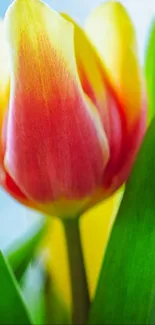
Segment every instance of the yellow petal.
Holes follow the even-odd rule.
[[[100,60],[93,46],[82,28],[70,17],[66,14],[63,13],[62,16],[67,20],[71,22],[74,26],[74,41],[76,61],[79,75],[80,77],[81,83],[84,90],[87,94],[95,103],[96,104],[102,104],[102,108],[105,101],[105,94],[106,92],[100,65]]]
[[[4,116],[4,114],[8,106],[9,98],[9,92],[10,84],[9,86],[10,81],[9,72],[9,63],[7,47],[5,36],[4,28],[4,24],[2,20],[0,20],[0,131],[1,133],[2,124]]]
[[[90,39],[94,44],[105,66],[110,79],[117,93],[122,104],[125,115],[127,115],[129,124],[135,121],[141,110],[142,96],[142,84],[141,73],[139,64],[136,38],[133,24],[123,6],[118,2],[110,1],[100,6],[92,12],[86,21],[85,28]]]
[[[76,61],[78,71],[82,87],[84,91],[93,102],[98,109],[101,117],[103,119],[106,132],[108,133],[109,127],[108,105],[107,104],[107,87],[106,82],[107,77],[105,73],[105,70],[98,55],[95,48],[85,32],[72,18],[65,13],[61,15],[67,20],[71,22],[74,26],[74,41]]]

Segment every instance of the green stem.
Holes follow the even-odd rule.
[[[89,297],[87,281],[82,250],[81,244],[79,224],[79,218],[74,218],[72,219],[65,219],[63,223],[65,231],[67,247],[68,251],[68,255],[70,271],[70,275],[72,292],[72,299],[73,313],[72,317],[73,325],[83,325],[87,324],[88,318],[89,304]]]

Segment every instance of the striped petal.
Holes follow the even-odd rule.
[[[83,29],[79,27],[77,23],[71,18],[67,14],[62,14],[65,19],[69,20],[74,24],[75,34],[74,41],[76,58],[77,66],[81,84],[85,93],[89,96],[97,108],[101,118],[108,139],[110,155],[110,169],[113,169],[113,171],[117,168],[121,151],[122,143],[122,121],[120,109],[120,104],[118,99],[113,89],[112,88],[104,66],[103,62],[99,56],[92,43]],[[103,194],[101,190],[101,195],[95,193],[95,197],[103,197]]]
[[[63,12],[62,16],[67,20],[71,22],[74,26],[74,39],[75,53],[78,71],[82,87],[85,93],[88,95],[99,110],[104,123],[108,132],[108,122],[107,101],[106,94],[107,96],[107,91],[104,78],[105,78],[104,71],[99,58],[94,48],[92,43],[91,43],[83,29],[69,16]]]
[[[85,28],[88,35],[94,44],[100,56],[103,61],[112,84],[116,91],[123,106],[123,112],[127,118],[127,122],[129,126],[134,123],[136,119],[140,117],[143,97],[143,83],[139,63],[137,45],[134,27],[125,9],[119,2],[110,1],[98,7],[90,15],[86,21]]]
[[[16,0],[10,8],[5,18],[10,48],[11,82],[11,95],[7,131],[5,165],[12,178],[27,197],[37,202],[42,203],[53,201],[63,197],[71,199],[90,195],[101,184],[101,180],[108,158],[108,148],[107,139],[97,111],[91,100],[84,94],[79,81],[74,53],[74,35],[73,25],[65,20],[54,11],[38,0]]]
[[[138,60],[138,55],[135,31],[132,23],[125,9],[119,2],[110,1],[98,7],[88,18],[85,25],[85,29],[88,36],[93,43],[102,61],[113,89],[118,99],[119,105],[114,109],[118,112],[120,119],[120,124],[122,136],[121,141],[121,150],[116,165],[111,158],[105,172],[103,181],[105,189],[111,191],[115,190],[127,179],[137,152],[141,143],[146,127],[146,114],[147,108],[143,77]],[[115,118],[111,110],[112,126],[115,124]],[[115,146],[117,142],[117,135],[116,139]]]

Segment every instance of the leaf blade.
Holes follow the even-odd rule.
[[[155,297],[155,228],[155,177],[154,173],[155,151],[155,119],[153,119],[135,164],[130,178],[127,184],[124,196],[110,237],[102,267],[99,281],[95,297],[90,314],[89,324],[148,324],[153,322],[152,309],[153,301]]]
[[[21,296],[19,288],[15,278],[9,266],[7,261],[1,252],[0,253],[0,306],[0,324],[17,324],[21,325],[28,324],[28,325],[32,324],[25,305]]]

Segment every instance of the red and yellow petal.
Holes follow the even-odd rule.
[[[121,150],[119,153],[119,157],[117,164],[113,163],[113,159],[110,159],[103,180],[104,186],[106,191],[112,191],[119,187],[127,178],[139,147],[143,138],[146,127],[146,114],[147,108],[146,97],[143,78],[138,58],[138,54],[136,38],[134,27],[125,9],[119,2],[110,1],[98,7],[88,18],[86,22],[85,29],[89,38],[93,43],[100,58],[104,66],[113,89],[118,99],[118,105],[116,106],[114,101],[115,112],[119,114],[121,125],[120,123],[122,137],[119,142],[121,145]],[[111,117],[111,125],[115,125],[115,117],[110,107]],[[117,135],[115,138],[114,147],[117,146]],[[112,101],[109,107],[113,106]]]
[[[94,48],[92,43],[91,43],[83,29],[68,15],[63,13],[62,16],[67,20],[71,22],[74,26],[74,38],[75,54],[77,66],[78,71],[82,87],[84,91],[89,97],[100,111],[100,114],[104,121],[105,129],[108,129],[108,125],[109,121],[108,122],[107,101],[107,91],[104,79],[104,71],[99,58]]]
[[[41,2],[36,0],[16,0],[10,8],[5,18],[10,48],[11,86],[10,104],[7,131],[5,165],[12,178],[24,194],[30,199],[40,203],[54,201],[64,197],[68,199],[82,198],[89,195],[101,184],[101,180],[108,158],[108,146],[107,139],[96,108],[91,101],[83,92],[78,76],[74,52],[74,35],[73,25],[65,20],[61,16]]]
[[[93,44],[88,37],[84,30],[78,26],[76,22],[67,15],[63,13],[63,17],[70,21],[74,24],[74,41],[76,60],[79,75],[82,87],[84,91],[91,99],[97,108],[101,118],[108,139],[110,155],[110,169],[113,169],[113,171],[117,168],[121,151],[122,143],[122,125],[123,123],[121,113],[121,106],[119,101],[114,90],[111,85],[103,62],[97,52]],[[95,195],[96,198],[96,192]]]
[[[137,45],[135,32],[133,24],[124,7],[119,2],[109,1],[95,9],[86,20],[85,29],[90,39],[93,43],[105,67],[112,84],[118,95],[126,117],[129,128],[141,114],[141,110],[143,98],[143,84],[142,75],[139,62]]]

